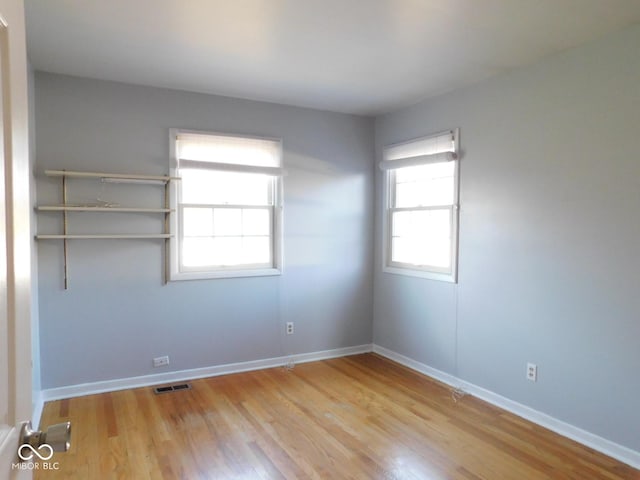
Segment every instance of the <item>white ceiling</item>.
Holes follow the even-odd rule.
[[[371,115],[396,109],[443,92],[459,88],[615,31],[640,21],[640,0],[25,0],[29,60],[37,70],[139,84],[268,101],[343,112]]]

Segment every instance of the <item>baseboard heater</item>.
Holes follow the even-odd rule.
[[[184,390],[189,390],[192,388],[190,383],[183,383],[182,384],[178,384],[166,386],[156,387],[153,389],[155,394],[160,394]]]

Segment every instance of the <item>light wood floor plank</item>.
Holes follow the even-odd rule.
[[[640,480],[639,471],[468,395],[455,402],[446,386],[375,354],[365,354],[298,365],[292,370],[277,368],[192,381],[193,389],[155,396],[150,387],[50,402],[46,403],[41,424],[46,425],[72,420],[72,449],[67,453],[53,456],[61,469],[36,473],[36,479],[159,479],[243,479],[357,479],[564,480]]]

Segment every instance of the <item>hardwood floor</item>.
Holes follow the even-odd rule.
[[[468,395],[455,402],[448,387],[374,354],[367,354],[298,365],[292,370],[277,368],[192,381],[193,390],[154,395],[151,387],[94,395],[46,403],[41,424],[45,425],[72,420],[72,447],[69,453],[55,455],[49,462],[59,462],[59,470],[36,473],[36,479],[240,479],[515,479],[519,480],[552,479],[640,479],[639,471]]]

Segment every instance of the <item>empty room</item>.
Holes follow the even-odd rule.
[[[0,0],[0,71],[3,127],[2,211],[2,319],[0,323],[0,480],[9,479],[577,479],[640,479],[640,254],[640,3],[636,0],[188,0]]]

